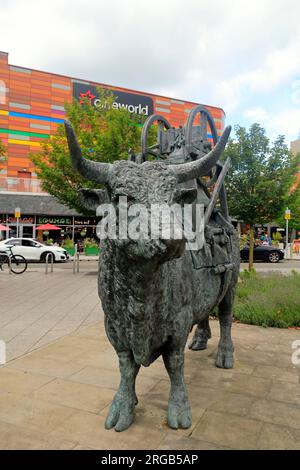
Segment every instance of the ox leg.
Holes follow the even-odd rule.
[[[135,382],[140,366],[135,363],[132,353],[129,351],[123,351],[118,353],[121,378],[120,385],[111,405],[105,424],[105,429],[110,429],[114,427],[116,431],[123,431],[129,427],[132,423],[134,418],[134,411],[137,400],[135,392]]]
[[[163,356],[164,363],[170,378],[171,386],[168,407],[167,421],[169,426],[174,429],[181,427],[185,429],[191,427],[191,417],[189,401],[184,378],[184,350],[169,350],[164,353]]]
[[[216,366],[222,368],[228,369],[233,367],[234,360],[233,358],[234,348],[231,336],[232,316],[232,310],[234,298],[235,288],[229,288],[223,299],[219,305],[220,338],[218,346],[216,361]]]
[[[196,350],[203,350],[207,348],[207,342],[211,337],[211,330],[209,324],[209,317],[208,317],[198,324],[191,342],[189,345],[189,349]]]

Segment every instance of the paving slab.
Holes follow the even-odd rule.
[[[142,368],[137,378],[137,392],[139,400],[134,425],[122,434],[104,430],[104,422],[111,402],[119,384],[119,373],[117,357],[106,336],[103,324],[103,314],[97,293],[97,261],[92,260],[80,262],[80,273],[73,275],[72,263],[54,265],[54,273],[45,274],[43,265],[31,264],[24,275],[16,276],[0,273],[1,312],[0,317],[0,339],[6,342],[8,363],[0,368],[0,449],[217,449],[300,449],[300,366],[292,363],[292,342],[300,339],[300,331],[259,327],[235,323],[232,328],[235,347],[235,367],[230,370],[217,369],[214,365],[219,337],[219,321],[211,320],[212,334],[207,350],[195,352],[185,349],[185,377],[189,393],[193,422],[190,429],[173,431],[167,427],[166,418],[169,389],[169,380],[161,358],[147,368]],[[283,269],[293,269],[296,263],[281,264]],[[261,270],[270,269],[267,265],[261,263]]]
[[[72,263],[60,264],[55,264],[53,273],[45,274],[45,267],[38,263],[30,264],[28,270],[20,276],[0,271],[0,286],[1,304],[0,327],[0,339],[6,342],[6,352],[7,360],[11,360],[48,344],[75,331],[83,326],[93,324],[103,318],[103,314],[97,292],[97,262],[86,262],[81,265],[79,273],[73,274]]]
[[[300,339],[300,330],[269,329],[235,323],[233,327],[233,337],[235,344],[235,367],[231,370],[217,369],[214,364],[219,335],[218,321],[212,319],[211,324],[213,336],[206,351],[191,352],[187,347],[185,355],[187,384],[191,406],[193,422],[191,429],[174,431],[168,428],[166,421],[169,381],[161,358],[148,368],[142,368],[137,379],[137,392],[139,400],[134,424],[125,432],[106,431],[103,426],[109,406],[119,383],[119,374],[116,356],[106,337],[102,319],[96,323],[76,328],[70,333],[8,362],[5,366],[0,366],[0,449],[171,449],[300,449],[300,365],[291,364],[292,342]],[[274,345],[281,345],[278,350]]]

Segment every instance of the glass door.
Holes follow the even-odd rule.
[[[21,225],[20,228],[20,235],[18,235],[22,238],[34,238],[33,235],[33,226],[31,225]]]
[[[6,232],[6,238],[16,238],[17,236],[17,226],[14,224],[9,224],[8,226],[10,230]],[[19,228],[20,230],[20,227]]]

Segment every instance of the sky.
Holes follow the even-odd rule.
[[[248,126],[257,121],[266,129],[268,137],[273,140],[280,134],[285,135],[287,143],[298,138],[300,129],[300,0],[150,0],[50,0],[0,0],[1,23],[0,34],[0,50],[9,53],[9,63],[98,82],[129,88],[220,107],[226,112],[226,124]]]

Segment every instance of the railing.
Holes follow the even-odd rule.
[[[34,178],[24,178],[4,177],[0,176],[0,191],[17,192],[40,193],[48,194],[42,189],[39,179]]]

